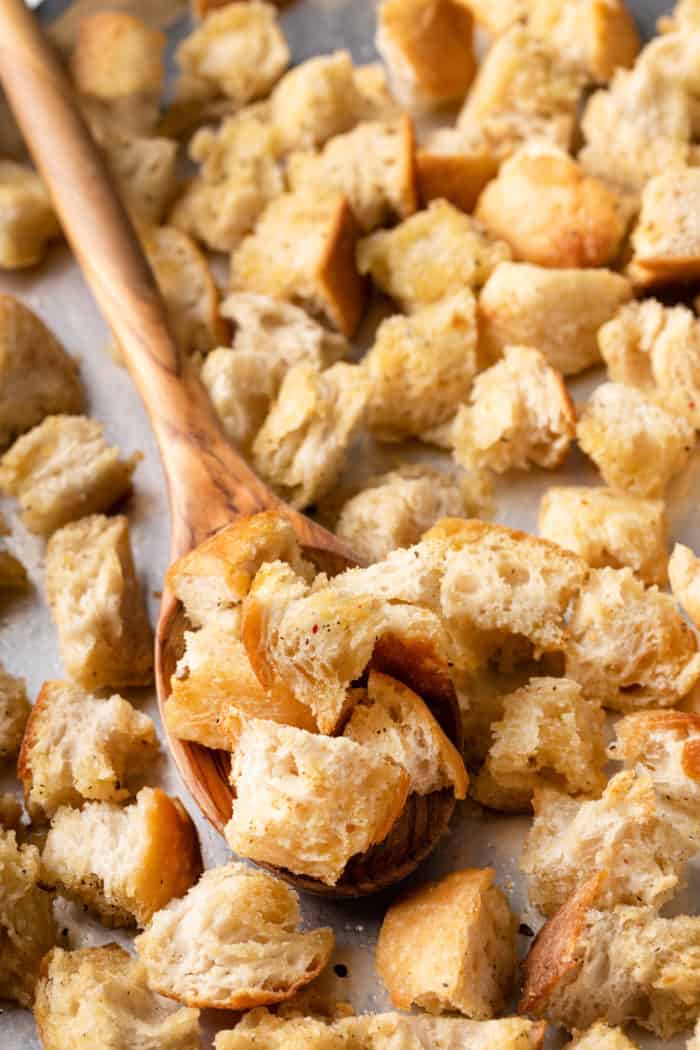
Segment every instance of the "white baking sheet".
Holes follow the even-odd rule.
[[[128,376],[104,351],[109,335],[79,271],[64,248],[57,247],[41,270],[20,276],[0,275],[0,290],[20,297],[50,325],[67,348],[80,359],[91,414],[105,423],[107,436],[128,453],[138,449],[146,456],[136,472],[134,496],[129,509],[136,559],[155,619],[160,585],[167,565],[169,534],[167,506],[161,470],[146,416]],[[33,586],[29,595],[0,607],[0,659],[12,673],[24,675],[33,697],[45,679],[62,675],[55,632],[47,609],[43,586],[43,542],[27,533],[18,520],[12,501],[0,500],[0,507],[12,524],[12,543],[29,570]],[[484,817],[474,807],[464,803],[454,816],[451,833],[413,879],[433,878],[461,867],[492,865],[523,922],[536,930],[537,918],[529,912],[517,861],[528,821],[524,818]],[[390,1006],[374,972],[374,945],[379,921],[391,894],[368,901],[335,903],[304,896],[304,916],[309,923],[334,926],[338,939],[333,964],[345,964],[347,976],[336,976],[331,967],[325,980],[340,1000],[350,1000],[358,1010],[381,1010]],[[357,62],[373,59],[374,0],[296,0],[281,16],[297,60],[341,46],[350,47]],[[574,452],[562,471],[507,476],[496,491],[496,520],[535,532],[537,509],[542,492],[552,483],[585,483],[595,479],[583,456]],[[700,455],[670,491],[669,510],[672,537],[700,548],[700,515],[695,494],[700,492],[700,459]],[[198,825],[207,867],[226,861],[229,848],[200,816],[165,754],[153,782],[182,796]],[[66,944],[72,947],[118,940],[126,944],[130,936],[105,930],[76,907],[64,903],[58,906]],[[4,1004],[0,1006],[0,1050],[40,1050],[31,1014]],[[356,448],[350,472],[356,477],[383,469],[396,455],[391,449],[378,458],[365,442]],[[679,910],[697,910],[700,899],[700,867],[691,869],[689,889],[673,905]],[[632,3],[646,31],[652,28],[654,19],[668,4]],[[203,1016],[207,1041],[215,1031],[232,1023],[233,1016],[208,1010]],[[154,692],[142,689],[128,697],[157,720]],[[593,373],[571,384],[573,396],[581,400],[601,376]],[[45,20],[60,11],[62,0],[47,0],[41,11]],[[10,773],[0,777],[0,790],[20,791]],[[662,1044],[639,1034],[640,1044],[652,1048]],[[184,23],[171,30],[173,43],[183,32]],[[413,452],[421,458],[436,458],[425,450]],[[520,936],[521,948],[525,952],[529,938]],[[683,1039],[667,1045],[682,1047]]]

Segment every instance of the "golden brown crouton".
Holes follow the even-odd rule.
[[[583,68],[590,78],[596,81],[608,81],[618,67],[632,67],[641,45],[634,19],[624,0],[533,0],[528,24],[533,35],[540,37],[556,52]]]
[[[470,141],[469,137],[452,128],[442,128],[431,133],[416,153],[416,170],[419,195],[424,205],[441,198],[463,211],[472,212],[483,187],[498,173],[498,158],[483,144],[476,141]]]
[[[365,115],[367,102],[361,91],[349,51],[342,50],[309,59],[294,68],[283,77],[270,97],[270,118],[281,137],[285,151],[318,148],[334,136],[348,131]]]
[[[603,1022],[598,1021],[591,1027],[584,1032],[576,1032],[574,1037],[566,1046],[566,1050],[639,1050],[637,1044],[627,1037],[620,1028],[611,1028]]]
[[[168,208],[177,191],[177,142],[164,137],[148,137],[118,136],[102,143],[107,164],[126,207],[136,225],[155,225],[163,221]]]
[[[674,547],[669,564],[668,569],[672,593],[697,628],[700,623],[700,560],[689,547],[677,543]]]
[[[39,888],[41,877],[41,862],[38,849],[32,845],[17,845],[15,831],[0,829],[0,998],[13,1000],[26,1007],[32,1005],[42,957],[55,945],[56,931],[50,894]]]
[[[0,762],[13,757],[18,753],[25,727],[31,708],[27,695],[25,679],[9,674],[0,663]]]
[[[26,165],[7,160],[0,160],[0,269],[19,269],[35,265],[43,259],[50,241],[60,236],[61,230],[47,191],[39,176]]]
[[[700,205],[700,170],[693,168],[678,168],[655,176],[646,183],[642,193],[640,217],[631,237],[633,253],[629,272],[635,282],[643,286],[657,284],[692,281],[700,276],[700,223],[697,218]]]

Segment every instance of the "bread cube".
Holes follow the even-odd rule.
[[[382,440],[399,441],[410,436],[420,436],[451,418],[468,395],[478,368],[478,330],[475,298],[467,288],[429,305],[419,307],[410,315],[397,315],[384,320],[378,328],[374,344],[361,363],[372,386],[367,418],[373,430]]]
[[[642,195],[640,216],[631,238],[633,252],[629,272],[635,282],[643,286],[657,284],[692,281],[700,277],[700,221],[696,218],[700,204],[700,170],[693,168],[679,168],[656,175],[645,184]]]
[[[438,200],[391,230],[374,233],[360,242],[357,254],[358,266],[361,273],[370,274],[376,285],[409,311],[437,303],[448,296],[463,292],[467,287],[476,290],[482,286],[499,263],[510,258],[510,250],[504,242],[493,240],[478,222],[443,200]]]
[[[623,0],[533,0],[528,26],[534,35],[542,38],[556,52],[583,68],[591,79],[601,82],[608,81],[618,67],[632,67],[641,45],[633,16]]]
[[[694,445],[694,428],[686,419],[672,414],[648,399],[637,390],[619,383],[604,383],[595,390],[583,409],[578,422],[577,435],[580,447],[594,462],[607,485],[646,498],[660,498],[672,478],[683,470],[689,461]]]
[[[278,394],[252,444],[253,463],[259,474],[274,486],[286,501],[299,508],[313,504],[333,486],[344,467],[348,449],[364,418],[371,388],[366,371],[358,365],[339,363],[323,372],[318,372],[309,364],[298,364],[290,368],[282,381]]]
[[[55,945],[57,933],[53,916],[51,895],[38,885],[42,877],[39,850],[33,845],[18,845],[15,831],[0,829],[0,965],[0,998],[12,1000],[25,1007],[32,1006],[42,957]]]
[[[111,138],[103,144],[107,165],[133,222],[138,226],[159,224],[163,221],[169,206],[176,194],[178,185],[176,168],[178,147],[176,141],[163,137],[146,137],[120,136]]]
[[[492,743],[491,729],[494,724],[503,718],[505,698],[527,684],[533,675],[542,674],[542,667],[537,663],[525,660],[517,660],[507,671],[493,665],[474,668],[455,668],[452,673],[455,691],[460,711],[464,742],[464,755],[467,768],[479,770],[484,764]]]
[[[432,132],[418,150],[416,156],[416,172],[419,195],[424,205],[441,198],[446,200],[464,212],[472,212],[483,188],[497,173],[499,165],[497,157],[482,143],[470,139],[453,128],[442,128]]]
[[[653,587],[646,589],[629,568],[619,569],[591,569],[583,586],[574,599],[569,620],[569,637],[566,650],[566,674],[581,684],[586,695],[599,697],[604,705],[614,710],[628,711],[653,706],[670,707],[679,703],[689,692],[700,676],[700,658],[696,637],[678,612],[672,598]]]
[[[383,0],[379,8],[375,44],[386,64],[394,93],[400,102],[410,108],[427,109],[462,100],[470,87],[476,68],[472,39],[473,19],[468,7],[459,0]]]
[[[614,191],[599,180],[587,175],[570,155],[555,147],[535,142],[521,148],[501,166],[497,177],[486,185],[475,210],[475,216],[492,234],[510,245],[515,259],[547,267],[568,268],[604,267],[617,256],[626,228],[626,219],[621,201]]]
[[[158,745],[153,722],[117,694],[105,700],[94,697],[68,682],[50,681],[44,684],[32,708],[25,732],[18,764],[18,776],[22,782],[27,810],[34,821],[51,817],[60,806],[80,806],[84,800],[124,801],[132,794],[133,778],[144,772],[157,753]]]
[[[45,1050],[74,1050],[81,1042],[115,1050],[134,1050],[138,1046],[146,1050],[199,1050],[201,1044],[198,1011],[181,1007],[156,994],[148,987],[145,967],[117,944],[107,944],[99,947],[90,947],[68,952],[56,947],[47,955],[43,963],[34,1010],[35,1021]]]
[[[42,856],[43,880],[99,915],[102,922],[111,927],[144,925],[174,897],[180,897],[197,881],[202,869],[198,838],[194,825],[180,801],[157,788],[143,787],[134,801],[125,807],[109,801],[86,802],[82,809],[61,806],[53,817]]]
[[[40,177],[29,166],[8,160],[0,160],[0,269],[14,270],[32,266],[40,262],[46,253],[49,242],[60,236],[61,228],[51,203],[49,195]]]
[[[404,111],[392,94],[390,88],[385,68],[381,62],[372,62],[354,67],[353,72],[354,85],[360,97],[360,119],[367,121],[385,121],[394,120],[402,116]]]
[[[409,775],[390,759],[348,739],[328,737],[254,718],[245,723],[231,767],[231,781],[236,795],[231,819],[224,830],[228,843],[240,856],[286,869],[294,874],[311,876],[330,886],[337,884],[349,860],[385,839],[403,809],[409,790]]]
[[[27,695],[25,679],[9,674],[0,663],[0,762],[16,756],[19,751],[25,727],[31,708]]]
[[[616,568],[631,567],[645,584],[666,584],[668,559],[667,528],[663,501],[643,498],[603,487],[568,486],[550,488],[542,497],[539,515],[539,532],[542,537],[576,553],[593,568],[611,567]]]
[[[60,649],[64,665],[70,677],[89,690],[107,689],[150,684],[153,674],[152,634],[142,592],[133,561],[128,522],[125,516],[109,518],[95,515],[61,528],[49,541],[46,562],[46,588],[53,618],[58,630]]]
[[[134,944],[140,960],[146,967],[149,988],[187,1005],[239,1010],[284,1001],[313,979],[327,966],[334,943],[333,930],[326,928],[300,932],[298,928],[301,919],[298,894],[278,879],[236,862],[207,871],[189,892],[157,912]]]
[[[669,563],[669,575],[672,593],[695,626],[700,625],[700,561],[690,548],[677,543],[674,547]]]
[[[454,1010],[474,1019],[488,1019],[502,1010],[511,988],[516,971],[515,922],[505,895],[493,882],[495,872],[488,868],[456,871],[436,883],[427,883],[405,896],[389,908],[382,923],[376,950],[377,972],[388,990],[394,1007],[409,1010],[415,1005],[434,1014]]]
[[[567,1050],[639,1050],[637,1044],[627,1037],[620,1028],[611,1028],[603,1022],[599,1021],[584,1032],[577,1032],[574,1038],[566,1044]]]
[[[277,85],[270,97],[270,113],[272,122],[281,136],[283,147],[286,151],[319,147],[333,137],[348,131],[365,115],[367,102],[360,89],[350,53],[344,49],[328,55],[322,55],[306,60],[288,72]]]
[[[266,207],[253,233],[244,239],[232,256],[232,290],[258,293],[293,301],[329,323],[348,337],[354,336],[364,311],[365,288],[355,263],[357,227],[346,197],[335,189],[325,191],[290,193],[279,196]]]
[[[491,726],[492,742],[485,764],[473,786],[474,798],[491,809],[517,812],[529,810],[534,792],[547,785],[561,788],[569,794],[598,794],[606,784],[604,769],[606,759],[603,732],[605,720],[599,701],[586,699],[579,684],[565,678],[535,678],[526,685],[503,699],[503,716]]]
[[[632,297],[632,287],[625,277],[604,269],[551,269],[524,263],[503,262],[496,268],[483,288],[479,302],[479,315],[484,349],[497,358],[508,345],[534,347],[542,352],[550,365],[566,376],[580,372],[601,360],[596,336],[600,326],[614,317],[620,306]]]

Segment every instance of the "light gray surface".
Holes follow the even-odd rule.
[[[135,476],[135,492],[130,512],[137,562],[155,619],[158,593],[167,562],[169,527],[162,475],[147,419],[128,375],[103,352],[109,336],[78,270],[65,249],[57,248],[40,271],[22,276],[0,275],[0,289],[19,296],[47,321],[71,352],[79,356],[89,397],[89,413],[106,423],[107,435],[128,452],[138,449],[146,454]],[[0,659],[11,672],[25,675],[32,697],[45,679],[62,675],[56,639],[43,594],[43,543],[23,530],[10,501],[0,501],[0,507],[12,522],[14,543],[29,570],[34,587],[30,596],[0,609]],[[536,918],[528,914],[522,881],[517,870],[517,860],[527,821],[520,818],[481,818],[465,804],[455,816],[451,833],[416,878],[433,878],[460,867],[492,865],[524,922],[536,927]],[[307,922],[334,925],[338,944],[333,962],[346,964],[349,976],[341,980],[330,971],[327,980],[339,998],[351,1000],[357,1009],[378,1010],[389,1005],[374,973],[373,948],[379,921],[390,895],[369,901],[334,904],[306,896],[303,903]],[[349,46],[357,62],[372,59],[373,0],[297,0],[282,16],[296,60],[340,46]],[[498,490],[496,520],[535,531],[539,496],[550,484],[594,480],[582,456],[575,454],[564,471],[508,477]],[[699,457],[670,493],[671,537],[700,546],[700,513],[692,508],[700,479],[700,461]],[[166,789],[182,795],[198,825],[207,867],[224,862],[230,851],[197,812],[167,757],[159,766],[157,781]],[[6,1006],[0,1018],[0,1050],[40,1050],[30,1013]],[[115,934],[86,919],[80,909],[62,905],[60,922],[69,930],[67,941],[73,947],[116,939]],[[668,6],[662,3],[632,3],[648,33],[657,15]],[[690,889],[676,904],[681,911],[700,900],[700,871],[693,870]],[[364,474],[374,471],[376,460],[358,447],[352,470]],[[156,717],[154,694],[144,691],[129,698]],[[582,398],[599,377],[593,376],[570,384],[575,398]],[[208,1012],[204,1027],[211,1034],[232,1019]],[[50,16],[63,6],[60,0],[46,0],[41,17]],[[0,783],[0,790],[17,790],[17,783],[9,774]],[[661,1045],[655,1040],[639,1038],[645,1047]],[[681,1048],[682,1039],[670,1045]]]

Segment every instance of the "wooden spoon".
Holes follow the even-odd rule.
[[[248,515],[275,507],[288,517],[307,556],[334,572],[355,563],[352,552],[337,537],[286,505],[263,484],[225,438],[197,376],[180,357],[153,277],[98,151],[75,106],[72,88],[53,52],[21,0],[0,0],[0,79],[29,148],[51,194],[62,226],[96,299],[118,343],[150,417],[160,451],[167,482],[172,523],[171,558],[176,559],[216,531]],[[454,806],[453,794],[443,790],[425,798],[412,795],[403,815],[385,842],[350,862],[338,885],[330,889],[317,881],[279,872],[299,886],[342,897],[369,893],[405,878],[431,850],[446,828]],[[230,755],[169,736],[169,747],[184,781],[202,812],[220,832],[231,815],[232,793],[228,778]],[[453,690],[443,675],[421,668],[390,644],[386,647],[381,667],[420,691],[453,741],[460,742],[460,719]],[[186,621],[180,604],[166,591],[162,601],[156,635],[156,679],[161,715],[168,700],[171,676],[182,651]]]

